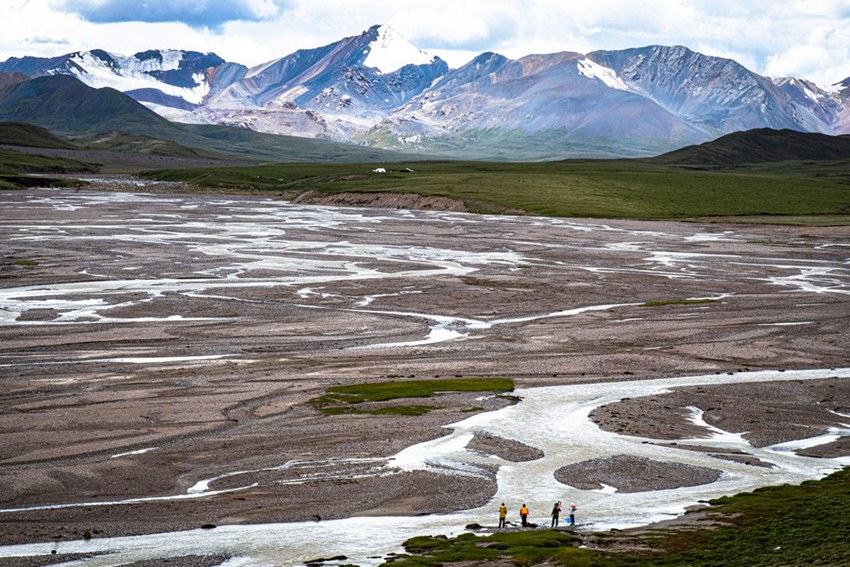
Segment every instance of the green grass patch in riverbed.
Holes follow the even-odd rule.
[[[636,566],[642,567],[729,566],[760,567],[818,565],[850,565],[850,467],[819,481],[809,481],[797,486],[786,485],[764,488],[712,501],[712,512],[717,523],[700,528],[660,529],[643,534],[622,536],[615,532],[604,534],[606,543],[623,537],[631,546],[642,541],[656,550],[652,552],[600,552],[575,547],[578,543],[568,535],[550,530],[534,530],[500,533],[485,537],[466,534],[453,539],[437,537],[416,537],[404,543],[409,555],[390,561],[393,567],[449,565],[461,561],[492,561],[502,558],[513,560],[517,565],[534,565],[546,562],[556,565],[609,567]]]
[[[699,304],[718,303],[720,300],[712,299],[686,299],[682,300],[662,300],[650,301],[640,304],[639,307],[655,307],[671,305],[682,305]]]
[[[359,409],[353,406],[366,402],[385,402],[399,399],[414,398],[427,398],[446,392],[511,392],[514,387],[512,380],[505,378],[458,378],[460,379],[392,381],[329,387],[323,396],[312,399],[311,403],[324,413],[334,415],[352,413],[411,415],[421,415],[435,408],[423,405],[395,406],[381,408]]]

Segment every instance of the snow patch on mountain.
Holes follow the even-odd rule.
[[[81,81],[94,88],[110,87],[123,92],[144,89],[156,89],[168,95],[179,97],[192,104],[201,104],[211,88],[203,73],[195,73],[191,76],[196,86],[191,88],[175,86],[156,79],[149,73],[156,72],[177,70],[183,58],[183,52],[175,50],[162,50],[162,57],[140,60],[135,57],[108,53],[111,62],[91,52],[75,53],[69,60],[77,66],[70,70]]]
[[[434,61],[434,57],[416,47],[400,34],[388,26],[379,26],[377,39],[371,43],[368,49],[368,55],[363,64],[368,67],[374,68],[385,74],[394,72],[409,64],[418,65],[427,65]]]
[[[584,58],[577,61],[578,69],[579,73],[587,78],[599,80],[609,87],[618,90],[629,91],[630,89],[626,83],[621,79],[613,69],[600,65],[589,59]]]

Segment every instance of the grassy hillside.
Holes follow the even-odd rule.
[[[62,158],[54,158],[35,155],[0,148],[0,190],[17,189],[40,186],[52,186],[56,187],[77,186],[81,184],[73,180],[47,179],[29,175],[33,173],[90,173],[98,170],[98,165]]]
[[[176,157],[203,158],[223,158],[224,156],[210,152],[189,148],[175,142],[142,135],[134,135],[118,131],[110,131],[91,135],[78,136],[73,139],[84,146],[86,150],[99,151],[130,152],[145,155],[152,155]]]
[[[743,164],[774,163],[778,162],[814,160],[819,161],[841,160],[850,159],[850,135],[840,136],[832,136],[816,133],[806,133],[789,130],[756,129],[748,131],[731,133],[708,143],[690,146],[653,158],[653,162],[663,164],[686,165],[735,166]]]
[[[6,149],[0,149],[0,172],[7,173],[88,173],[97,172],[98,165],[64,158],[40,156]]]
[[[283,164],[244,168],[198,169],[148,172],[147,177],[165,180],[183,181],[200,186],[239,190],[284,192],[294,196],[307,191],[320,195],[348,192],[372,193],[391,192],[443,196],[464,201],[475,211],[514,210],[536,215],[568,217],[631,218],[662,219],[722,216],[779,215],[850,215],[850,161],[826,162],[813,165],[794,163],[725,172],[690,170],[638,160],[577,160],[546,163],[418,162],[385,164],[388,174],[371,173],[374,164]],[[401,173],[402,168],[410,168],[413,172]]]
[[[62,149],[75,149],[78,147],[66,140],[56,136],[46,129],[30,124],[19,122],[0,122],[0,144],[43,148]]]

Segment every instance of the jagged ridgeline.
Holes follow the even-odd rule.
[[[681,46],[654,46],[584,54],[564,52],[511,59],[495,53],[484,53],[453,70],[441,58],[425,53],[389,27],[376,25],[361,33],[321,47],[302,49],[252,68],[222,59],[213,53],[153,49],[128,56],[97,50],[72,53],[55,58],[15,57],[0,64],[0,72],[21,73],[29,77],[69,74],[91,87],[119,89],[163,117],[182,123],[232,125],[261,132],[368,145],[377,148],[474,159],[523,160],[560,159],[570,157],[646,157],[707,141],[732,132],[758,128],[787,129],[833,135],[850,133],[850,78],[825,87],[797,78],[773,79],[756,74],[733,60],[703,55]]]

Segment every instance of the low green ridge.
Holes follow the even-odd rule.
[[[97,165],[64,158],[42,156],[0,148],[0,190],[12,190],[25,189],[31,187],[78,187],[84,184],[76,180],[70,179],[46,178],[30,175],[32,173],[54,174],[59,173],[90,173],[98,171]]]
[[[483,538],[468,533],[452,539],[428,536],[413,538],[404,543],[408,555],[390,559],[385,565],[396,567],[449,565],[463,561],[491,561],[508,558],[518,565],[568,565],[572,567],[636,567],[737,566],[760,567],[818,565],[831,566],[850,565],[850,467],[817,481],[808,481],[801,484],[769,487],[711,501],[711,524],[701,528],[660,529],[637,535],[622,535],[615,533],[595,534],[605,540],[623,538],[633,547],[645,546],[653,550],[645,552],[605,552],[578,548],[579,538],[552,530],[531,530],[497,533]]]
[[[0,148],[0,173],[88,173],[97,172],[98,164],[87,163],[71,159],[58,157],[49,157]]]
[[[850,158],[850,135],[834,136],[818,133],[807,133],[787,129],[779,130],[761,128],[730,133],[707,143],[689,146],[659,156],[650,160],[660,163],[684,164],[708,166],[732,166],[747,164],[810,160],[840,160]]]
[[[0,144],[23,146],[53,149],[80,149],[70,142],[55,135],[43,128],[30,124],[19,122],[0,122]]]
[[[352,406],[366,402],[382,402],[410,398],[428,398],[444,392],[511,392],[514,387],[512,380],[505,378],[460,378],[458,379],[444,379],[379,382],[331,387],[327,389],[325,394],[311,400],[311,404],[324,413],[331,415],[354,413],[373,414],[421,415],[435,409],[431,406],[420,405],[394,406],[383,408],[361,409]]]

